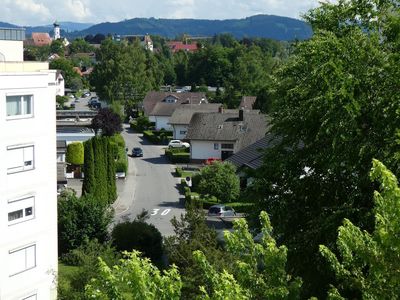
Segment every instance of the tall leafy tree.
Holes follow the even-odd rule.
[[[330,264],[340,281],[338,287],[342,290],[351,290],[364,299],[397,299],[400,294],[400,262],[399,258],[400,240],[399,234],[400,230],[400,190],[397,179],[381,162],[374,160],[370,178],[380,183],[380,192],[374,191],[374,201],[375,227],[372,234],[356,226],[346,218],[339,230],[339,234],[336,242],[340,256],[335,255],[327,246],[320,246],[320,251]],[[335,287],[330,292],[330,299],[343,299]]]
[[[112,214],[108,206],[104,205],[91,195],[86,195],[79,198],[68,190],[64,191],[58,199],[58,226],[59,248],[60,254],[66,253],[70,250],[74,249],[85,243],[87,240],[96,239],[101,242],[107,241],[108,233],[108,226],[110,225],[112,218]]]
[[[97,132],[100,128],[102,136],[106,136],[109,137],[121,132],[122,130],[122,122],[121,118],[119,114],[114,112],[111,108],[105,107],[107,108],[101,108],[98,112],[96,116],[92,119],[92,128]]]
[[[397,139],[399,126],[398,108],[400,103],[400,96],[392,91],[400,88],[399,71],[399,54],[394,50],[399,41],[386,33],[398,23],[399,9],[396,1],[352,0],[340,0],[337,4],[325,3],[307,14],[306,18],[312,25],[315,33],[312,39],[298,44],[292,58],[275,73],[273,94],[275,109],[272,131],[278,137],[272,147],[266,151],[265,162],[259,173],[260,177],[253,187],[258,193],[258,207],[269,211],[278,234],[283,242],[289,249],[289,267],[304,279],[306,297],[314,294],[324,298],[328,283],[333,280],[333,275],[325,266],[318,252],[318,245],[323,244],[333,248],[337,228],[345,217],[364,229],[372,229],[372,186],[368,176],[372,158],[376,157],[398,173],[399,144]]]

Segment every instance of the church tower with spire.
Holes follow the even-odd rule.
[[[58,22],[56,20],[53,25],[54,27],[54,40],[57,40],[61,38],[60,31],[60,26]]]

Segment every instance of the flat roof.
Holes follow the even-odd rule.
[[[21,41],[25,40],[25,29],[23,28],[1,28],[0,26],[0,40],[4,40]]]

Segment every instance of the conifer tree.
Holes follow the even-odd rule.
[[[94,137],[93,140],[94,163],[95,185],[94,195],[96,199],[102,203],[108,203],[108,194],[107,177],[106,156],[105,156],[103,143],[101,137]]]
[[[94,157],[92,139],[90,139],[84,143],[84,166],[83,170],[84,172],[84,177],[82,189],[82,194],[85,195],[93,193],[95,188],[94,164]]]
[[[110,202],[112,202],[116,199],[117,195],[116,191],[115,172],[115,162],[113,150],[112,146],[108,138],[104,138],[105,144],[107,151],[107,174],[108,194],[108,198]]]

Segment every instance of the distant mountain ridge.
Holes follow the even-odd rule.
[[[98,33],[107,34],[118,34],[122,35],[133,34],[149,34],[160,35],[172,38],[183,34],[187,34],[195,36],[211,36],[222,33],[229,33],[238,38],[247,37],[261,37],[279,40],[292,40],[297,39],[301,40],[310,38],[312,35],[311,27],[305,22],[297,19],[272,15],[257,15],[241,19],[213,20],[189,19],[166,19],[144,18],[136,18],[119,22],[111,23],[108,22],[97,24],[79,32],[73,33],[83,36],[90,34],[94,35]]]
[[[256,37],[269,38],[277,40],[303,40],[312,37],[312,28],[305,22],[297,19],[272,15],[256,15],[240,19],[213,20],[197,19],[167,19],[145,18],[136,18],[113,23],[107,22],[94,25],[90,23],[60,22],[62,34],[70,38],[81,37],[98,34],[141,35],[148,34],[159,35],[170,38],[174,38],[183,34],[187,34],[193,36],[212,36],[216,34],[227,33],[231,34],[237,38],[250,37]],[[26,27],[26,34],[29,35],[33,32],[52,32],[53,25]],[[7,23],[0,22],[0,27],[20,27]]]

